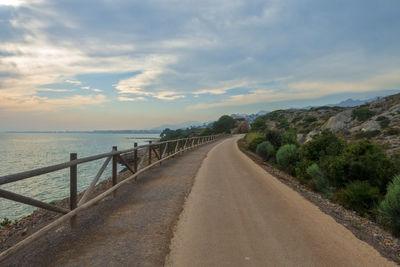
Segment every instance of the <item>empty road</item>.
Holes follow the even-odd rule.
[[[382,257],[379,253],[366,243],[358,239],[348,230],[304,198],[269,174],[242,153],[238,148],[236,142],[239,137],[234,137],[224,141],[213,148],[208,154],[196,176],[194,185],[179,220],[171,246],[171,251],[166,263],[167,266],[327,266],[395,266],[395,264]]]

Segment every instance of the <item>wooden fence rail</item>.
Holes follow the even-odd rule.
[[[53,172],[68,168],[70,169],[70,209],[66,209],[8,191],[0,189],[0,197],[25,204],[61,213],[64,215],[40,230],[0,254],[0,262],[17,250],[29,243],[37,239],[66,220],[71,219],[71,226],[76,225],[76,214],[81,211],[93,205],[112,193],[115,197],[116,189],[132,179],[136,180],[139,174],[158,164],[185,151],[209,142],[222,138],[224,134],[216,135],[196,137],[156,142],[149,141],[149,144],[139,146],[135,142],[133,148],[124,150],[119,150],[114,146],[111,152],[87,157],[78,159],[76,153],[70,153],[70,161],[55,165],[0,177],[0,185],[14,182]],[[78,202],[77,186],[78,176],[77,165],[105,158],[106,158],[106,159],[84,194]],[[112,160],[112,187],[91,200],[90,197],[99,179],[110,162]],[[117,174],[117,164],[118,162],[125,166],[132,174],[131,176],[118,183]],[[129,154],[133,154],[133,167],[122,157]],[[139,162],[138,151],[143,151]],[[143,166],[147,158],[147,166]]]

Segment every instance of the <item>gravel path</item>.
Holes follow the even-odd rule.
[[[78,226],[71,230],[69,224],[64,224],[48,234],[43,238],[6,259],[0,266],[162,266],[166,256],[169,252],[169,246],[174,227],[181,212],[185,197],[189,194],[196,173],[207,153],[216,143],[212,143],[187,152],[183,156],[179,156],[165,162],[160,166],[153,168],[139,177],[139,181],[129,183],[117,191],[117,196],[113,199],[109,197],[92,208],[81,213],[78,217]]]

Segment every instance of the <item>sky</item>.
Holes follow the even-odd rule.
[[[396,0],[334,0],[330,1],[312,0],[192,0],[149,0],[145,1],[111,0],[0,0],[0,130],[82,130],[105,129],[146,129],[162,124],[180,123],[186,121],[213,121],[223,114],[242,113],[253,113],[264,110],[336,103],[349,97],[358,99],[387,94],[400,88],[400,1]]]

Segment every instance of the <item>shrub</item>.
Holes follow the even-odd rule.
[[[273,145],[268,141],[265,141],[257,145],[256,152],[257,154],[265,160],[268,160],[274,157],[275,155],[275,149]]]
[[[355,117],[358,121],[363,122],[367,120],[376,114],[375,113],[375,112],[368,109],[368,107],[364,106],[357,108],[352,111],[352,116],[354,120]]]
[[[289,123],[287,119],[283,117],[281,119],[280,117],[279,124],[278,123],[277,128],[282,129],[287,129],[289,127]]]
[[[299,159],[298,149],[296,145],[290,144],[286,144],[281,147],[277,152],[276,157],[277,162],[281,168],[289,173],[289,174],[294,175],[295,171],[296,165]]]
[[[11,224],[12,221],[6,217],[0,222],[0,226],[2,226],[3,227],[8,225]]]
[[[374,209],[378,203],[380,198],[379,189],[370,185],[367,181],[356,181],[348,184],[345,188],[340,190],[337,194],[337,199],[340,204],[348,208],[350,208],[356,211],[362,215],[371,215]]]
[[[292,119],[291,123],[294,124],[295,124],[303,119],[303,117],[299,115],[300,116],[296,116],[296,117]]]
[[[304,121],[308,123],[311,123],[317,121],[317,118],[314,116],[308,116],[304,118]]]
[[[325,131],[320,134],[316,136],[310,141],[305,144],[302,148],[302,155],[306,158],[310,160],[316,161],[325,156],[334,156],[338,155],[342,152],[345,147],[345,142],[330,131]]]
[[[251,131],[252,132],[247,133],[244,138],[244,141],[248,144],[254,139],[258,137],[264,137],[264,134],[263,133]]]
[[[385,133],[385,135],[389,136],[394,135],[400,134],[400,130],[396,128],[389,128]]]
[[[264,116],[259,116],[253,121],[251,125],[251,129],[254,131],[264,131],[266,128],[266,120]]]
[[[306,169],[314,163],[315,162],[305,159],[303,159],[297,163],[296,166],[295,173],[296,171],[296,177],[301,183],[305,184],[309,184],[309,183],[312,179],[312,177],[307,173]]]
[[[327,180],[319,167],[316,163],[314,163],[306,169],[307,174],[312,178],[313,183],[315,190],[316,190],[330,196],[330,189],[328,180]]]
[[[297,139],[297,130],[293,128],[289,129],[288,129],[282,137],[282,144],[293,144],[297,145],[298,144]]]
[[[377,122],[378,120],[381,127],[382,128],[386,128],[388,127],[390,123],[390,119],[384,116],[379,116],[376,120]]]
[[[381,133],[380,130],[374,130],[372,131],[361,131],[359,132],[354,136],[358,139],[365,138],[369,139],[373,137],[377,136]]]
[[[259,144],[265,141],[265,138],[263,137],[258,137],[254,138],[250,143],[249,142],[247,148],[252,151],[255,152],[256,152],[256,149]]]
[[[278,149],[281,147],[282,143],[283,136],[282,136],[281,132],[280,132],[276,130],[268,130],[265,136],[267,141],[268,141],[276,148],[274,149]]]
[[[340,156],[332,157],[328,157],[321,162],[322,165],[328,176],[329,181],[336,187],[344,187],[347,183],[359,180],[360,181],[368,181],[371,185],[379,188],[382,193],[385,193],[387,184],[396,172],[392,161],[387,158],[381,147],[380,147],[369,142],[364,141],[347,147]]]
[[[384,227],[391,230],[395,236],[400,236],[400,175],[396,175],[393,179],[393,181],[388,185],[387,192],[383,201],[379,204],[378,222]]]

